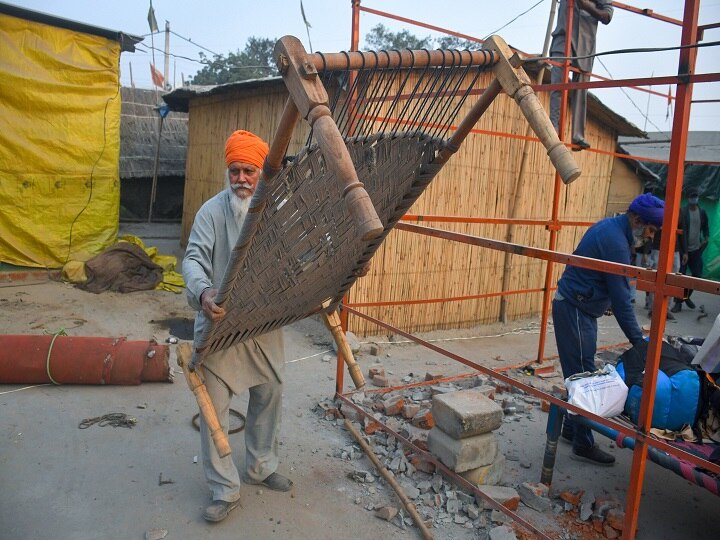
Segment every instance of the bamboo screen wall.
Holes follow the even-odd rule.
[[[461,244],[395,230],[388,237],[373,258],[371,271],[350,290],[349,304],[359,303],[439,299],[501,292],[504,254],[498,251]],[[527,123],[513,100],[501,94],[484,115],[464,144],[411,209],[411,214],[501,218],[510,217],[510,206],[522,154]],[[182,238],[186,242],[195,212],[203,202],[223,188],[224,161],[223,147],[225,138],[236,128],[249,129],[270,141],[287,96],[282,81],[276,87],[228,95],[195,99],[190,102],[189,142]],[[500,308],[500,296],[475,300],[447,301],[400,306],[362,307],[363,312],[410,332],[466,327],[498,321]],[[585,151],[573,153],[584,173],[573,184],[561,187],[560,220],[595,221],[605,216],[613,160],[612,155]],[[541,143],[530,142],[526,178],[515,214],[517,218],[549,219],[551,215],[554,179],[554,172]],[[514,255],[511,259],[509,290],[541,289],[544,285],[545,261]],[[508,295],[507,316],[509,320],[535,316],[541,311],[542,292]],[[500,240],[506,240],[507,225],[428,223],[435,227]],[[513,243],[548,249],[549,232],[542,226],[515,226]],[[595,149],[608,152],[614,151],[615,133],[589,119],[585,135]],[[557,251],[571,252],[587,227],[566,226],[558,234]],[[359,317],[350,317],[349,329],[359,335],[383,334],[385,330]],[[305,143],[308,131],[305,123],[301,122],[289,150],[293,154]],[[487,86],[491,76],[485,73],[476,85],[480,88]],[[470,98],[457,118],[456,125],[475,100]],[[540,98],[547,109],[548,95],[540,94]],[[554,284],[563,267],[556,265]]]

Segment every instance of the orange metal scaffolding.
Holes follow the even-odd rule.
[[[436,352],[486,375],[609,427],[626,436],[636,438],[627,494],[623,538],[633,538],[637,529],[640,502],[649,445],[715,473],[720,473],[719,466],[648,435],[653,409],[662,337],[664,333],[669,296],[682,296],[684,287],[720,295],[720,283],[671,273],[676,234],[662,234],[657,271],[556,252],[557,236],[563,226],[591,225],[585,221],[564,221],[559,219],[559,205],[562,183],[557,172],[554,181],[553,203],[550,218],[545,220],[474,217],[406,215],[396,228],[401,230],[547,261],[544,289],[496,292],[455,298],[441,298],[395,302],[382,301],[343,305],[341,319],[346,329],[348,313],[363,318]],[[497,370],[490,369],[361,312],[358,308],[396,304],[416,304],[453,301],[526,293],[543,293],[537,361],[543,362],[553,282],[554,263],[574,265],[637,279],[639,289],[655,293],[643,395],[637,428],[633,429],[585,411],[512,378]],[[676,86],[675,105],[665,200],[664,230],[677,231],[693,83],[720,81],[720,73],[696,74],[697,42],[701,40],[705,29],[716,28],[720,23],[698,26],[700,0],[686,0],[682,21],[614,1],[613,7],[682,27],[680,58],[677,75],[619,80],[612,80],[592,74],[597,81],[569,84],[570,61],[563,61],[565,83],[534,85],[536,91],[562,90],[559,140],[564,140],[565,114],[569,89],[627,87],[668,98],[663,94],[639,86],[670,84]],[[548,250],[421,226],[418,222],[438,222],[516,224],[543,226],[549,231]],[[478,491],[477,487],[449,470],[433,456],[385,425],[377,426],[408,446],[419,459],[429,461],[459,485],[473,492],[541,538],[548,537],[530,523]],[[358,50],[360,38],[360,13],[364,12],[466,39],[481,42],[477,38],[389,13],[361,6],[361,0],[352,0],[351,50]],[[371,420],[376,421],[344,393],[344,363],[339,356],[336,371],[336,397]],[[567,26],[571,26],[574,0],[568,0]],[[434,383],[421,383],[377,390],[384,392]],[[565,57],[569,57],[571,40],[566,40]],[[494,132],[498,136],[526,137]],[[641,161],[658,161],[623,155]]]

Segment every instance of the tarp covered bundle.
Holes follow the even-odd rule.
[[[121,44],[108,38],[32,21],[0,13],[0,145],[0,261],[20,266],[58,268],[69,259],[85,260],[115,242],[118,230],[119,200],[120,187],[118,174],[120,118],[119,63]]]

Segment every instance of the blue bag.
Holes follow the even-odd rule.
[[[651,427],[675,431],[679,431],[686,425],[694,426],[698,418],[701,395],[699,374],[689,363],[689,359],[668,343],[663,342],[656,386],[656,392]],[[625,405],[625,412],[635,424],[639,416],[646,356],[647,352],[647,343],[643,342],[625,352],[618,360],[617,370],[629,388],[628,396]]]

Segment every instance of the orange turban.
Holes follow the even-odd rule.
[[[227,140],[225,146],[225,161],[227,166],[234,162],[242,162],[252,164],[261,169],[269,150],[267,143],[253,133],[243,130],[236,130]]]

